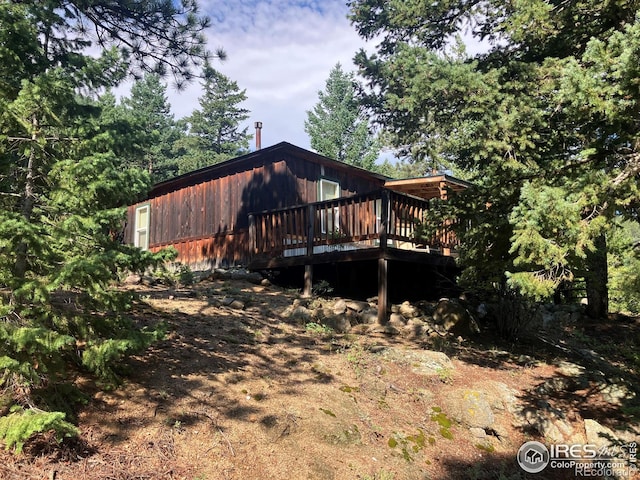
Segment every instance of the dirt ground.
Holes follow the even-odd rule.
[[[238,281],[211,280],[186,289],[139,285],[134,287],[143,301],[135,314],[142,323],[168,322],[169,336],[129,362],[130,372],[121,387],[108,393],[84,384],[94,395],[78,416],[81,437],[54,449],[30,445],[22,455],[1,452],[0,475],[1,479],[190,479],[385,479],[500,479],[551,478],[542,474],[526,475],[518,467],[514,456],[522,443],[537,437],[508,423],[500,426],[500,438],[491,439],[491,448],[481,445],[462,425],[447,422],[445,397],[451,390],[488,381],[499,381],[526,397],[532,389],[554,375],[553,352],[544,352],[539,345],[518,346],[498,343],[495,339],[465,340],[406,340],[400,336],[337,334],[280,317],[299,295],[296,291]],[[429,376],[415,372],[409,360],[385,354],[390,347],[407,351],[442,350],[451,358],[454,368]],[[563,409],[577,422],[587,416],[613,422],[613,416],[600,414],[602,405],[578,392],[561,400]],[[244,305],[242,309],[225,306],[225,298],[240,299]]]

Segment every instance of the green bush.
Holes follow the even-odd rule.
[[[54,431],[56,435],[56,439],[60,441],[65,437],[77,436],[79,430],[73,425],[65,420],[65,414],[61,412],[52,412],[36,411],[32,409],[25,410],[21,407],[15,406],[8,415],[0,417],[0,438],[4,441],[6,449],[15,448],[17,454],[21,452],[25,443],[35,434],[41,432]]]

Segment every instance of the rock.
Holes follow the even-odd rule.
[[[414,306],[409,303],[410,302],[405,301],[399,306],[398,313],[404,317],[404,318],[409,319],[415,317],[419,315],[419,310]]]
[[[556,363],[558,373],[566,377],[571,377],[573,378],[582,376],[586,373],[586,369],[582,366],[574,363],[562,360]]]
[[[370,324],[374,324],[377,323],[378,313],[376,309],[369,308],[365,310],[361,312],[360,312],[358,316],[360,323]]]
[[[233,309],[238,310],[244,310],[245,306],[244,302],[241,301],[236,299],[237,300],[233,300],[228,306]]]
[[[228,278],[235,280],[243,280],[258,285],[262,282],[263,276],[257,272],[253,272],[243,269],[231,269],[229,272]]]
[[[389,324],[398,329],[402,329],[406,326],[406,321],[405,317],[397,313],[392,313],[389,318]]]
[[[416,373],[430,375],[437,375],[445,371],[450,371],[455,369],[455,367],[448,356],[441,352],[425,350],[424,351],[410,352],[406,352],[406,358],[412,365],[412,370]]]
[[[433,314],[433,319],[435,323],[442,326],[447,331],[459,335],[467,335],[477,333],[480,331],[477,324],[465,307],[458,302],[446,299],[442,299],[438,304]]]
[[[123,280],[123,284],[126,285],[133,285],[140,284],[142,279],[143,278],[139,275],[135,274],[130,274]]]
[[[557,364],[557,373],[561,375],[567,383],[565,390],[568,391],[575,391],[581,389],[588,388],[590,379],[598,376],[597,372],[591,371],[587,371],[585,367],[568,361],[559,361]]]
[[[610,383],[600,390],[604,400],[610,403],[610,404],[620,406],[629,401],[634,399],[636,395],[628,386],[622,383]]]
[[[591,419],[585,419],[584,424],[587,443],[595,445],[599,448],[605,447],[609,447],[613,445],[620,445],[620,440],[613,430],[600,424],[596,421]]]
[[[348,318],[344,315],[332,315],[324,319],[322,323],[327,326],[328,326],[338,333],[347,333],[351,328],[351,324]]]
[[[563,392],[576,391],[575,382],[572,378],[566,377],[553,377],[548,379],[544,382],[535,388],[535,392],[539,395],[548,395]]]
[[[347,305],[346,301],[342,299],[338,299],[332,306],[332,310],[335,315],[339,315],[345,313],[347,310]]]
[[[522,420],[521,425],[535,430],[549,442],[558,443],[584,443],[584,439],[582,436],[566,418],[564,414],[560,411],[551,407],[551,405],[544,401],[539,403],[539,408],[530,407],[526,408],[516,417]]]
[[[334,314],[331,308],[321,306],[314,309],[310,309],[313,321],[318,323],[322,323],[325,319],[333,316]]]
[[[459,389],[450,393],[447,397],[448,412],[452,418],[468,426],[483,429],[492,427],[495,421],[495,417],[490,405],[488,396],[486,392],[473,389]]]
[[[513,415],[520,408],[520,402],[518,398],[518,391],[509,387],[505,384],[501,382],[490,382],[490,391],[493,396],[493,400],[492,407],[496,410],[505,410]]]
[[[231,273],[229,270],[221,268],[217,268],[213,270],[213,274],[214,278],[225,280],[227,280],[231,278]]]
[[[307,323],[313,320],[313,312],[307,308],[300,303],[294,301],[293,305],[288,307],[282,312],[281,316],[285,318],[303,323]]]
[[[516,363],[523,366],[533,366],[537,364],[538,363],[536,359],[534,357],[527,355],[522,354],[516,359]]]
[[[485,439],[487,436],[486,432],[484,428],[474,427],[470,427],[469,431],[472,436],[477,439]]]
[[[418,318],[411,318],[404,327],[403,330],[404,335],[408,337],[413,339],[422,337],[425,333],[424,322]]]
[[[369,303],[365,302],[351,300],[346,302],[346,305],[347,309],[351,310],[357,313],[361,313],[366,310],[370,307]]]
[[[396,335],[400,333],[398,329],[389,324],[386,325],[374,324],[367,330],[372,334]]]
[[[336,445],[362,445],[362,438],[357,425],[352,425],[338,424],[333,430],[326,434],[324,438],[329,444]]]

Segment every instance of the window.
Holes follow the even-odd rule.
[[[339,231],[339,209],[335,207],[332,209],[326,209],[322,211],[321,222],[322,233],[335,232]],[[322,179],[319,185],[320,191],[319,193],[320,201],[331,200],[336,199],[340,197],[340,187],[339,183],[330,180]]]
[[[148,250],[149,246],[149,231],[150,209],[148,204],[136,208],[135,221],[134,241],[134,245],[144,250]]]

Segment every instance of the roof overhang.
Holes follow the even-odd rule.
[[[445,198],[447,192],[458,192],[470,187],[470,183],[445,174],[423,177],[387,180],[385,183],[385,187],[396,192],[403,193],[426,199],[437,198]]]

